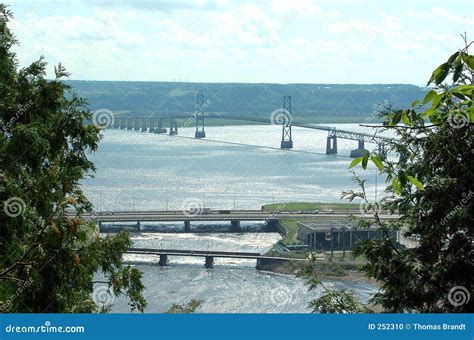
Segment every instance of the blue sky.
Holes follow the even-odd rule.
[[[406,83],[424,85],[432,70],[463,45],[460,33],[467,32],[469,39],[474,39],[474,1],[401,1],[333,0],[329,1],[301,0],[249,1],[242,0],[124,1],[28,1],[2,0],[8,3],[16,18],[10,25],[21,44],[15,48],[22,67],[43,55],[50,64],[49,71],[53,71],[53,64],[60,62],[72,73],[72,79],[107,80],[291,83]]]

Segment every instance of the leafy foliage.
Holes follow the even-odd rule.
[[[306,278],[309,290],[313,290],[318,288],[322,288],[324,292],[320,297],[309,302],[309,307],[312,309],[313,313],[371,313],[372,311],[366,306],[357,301],[357,300],[352,293],[345,290],[339,291],[328,289],[320,280],[316,271],[316,258],[311,254],[309,254],[307,265],[298,273],[298,275]]]
[[[94,275],[101,271],[115,295],[125,294],[129,297],[131,310],[143,311],[146,303],[142,295],[141,273],[133,268],[122,266],[121,254],[132,245],[127,234],[122,233],[113,237],[99,238],[94,223],[81,219],[81,214],[93,208],[82,192],[79,181],[86,176],[92,176],[95,166],[87,159],[87,154],[96,150],[100,139],[100,129],[93,125],[85,125],[84,121],[92,119],[86,101],[75,94],[71,88],[61,80],[69,75],[60,64],[55,69],[56,78],[52,80],[45,79],[46,64],[42,58],[25,68],[19,69],[15,55],[10,49],[16,41],[5,28],[11,16],[5,5],[0,4],[0,200],[0,309],[9,312],[92,312],[100,310],[93,298]]]
[[[472,312],[474,306],[472,277],[474,260],[472,249],[473,242],[474,196],[474,145],[473,124],[474,120],[473,91],[474,73],[473,56],[468,53],[469,44],[465,38],[466,46],[454,54],[434,71],[428,83],[436,86],[420,101],[415,101],[409,109],[400,110],[388,109],[379,113],[385,122],[380,130],[391,129],[398,138],[390,144],[389,149],[399,156],[398,160],[369,154],[352,162],[351,167],[360,164],[365,169],[370,159],[387,177],[386,197],[380,202],[370,204],[365,193],[365,181],[355,178],[362,190],[342,193],[348,200],[363,199],[373,213],[373,219],[358,221],[362,227],[377,224],[382,227],[385,237],[361,243],[356,254],[365,256],[368,262],[364,269],[369,276],[377,279],[380,284],[379,292],[373,297],[373,302],[382,306],[389,312]],[[406,238],[416,241],[413,247],[403,249],[393,242],[390,234],[399,231]],[[453,303],[451,289],[462,286],[467,293],[463,303]],[[400,218],[395,221],[387,221],[380,218],[380,211],[399,212]]]
[[[174,314],[190,314],[195,312],[198,307],[202,304],[202,300],[192,299],[190,302],[182,305],[177,304],[173,304],[167,312],[167,313]]]

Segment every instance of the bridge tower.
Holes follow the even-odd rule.
[[[170,117],[170,128],[169,135],[177,135],[178,133],[178,131],[177,120],[173,118],[172,114]]]
[[[196,113],[195,117],[196,121],[196,125],[195,138],[205,138],[204,121],[204,99],[203,94],[197,94],[196,103]]]
[[[293,148],[292,134],[291,127],[291,96],[284,96],[283,103],[283,113],[282,132],[281,149],[288,149]]]
[[[334,134],[330,132],[327,138],[327,142],[326,153],[328,155],[333,154],[337,154],[337,136]]]

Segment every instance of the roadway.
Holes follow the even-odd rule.
[[[152,255],[182,256],[201,257],[209,257],[228,258],[251,259],[285,260],[288,261],[292,260],[299,261],[307,261],[304,259],[296,259],[284,257],[276,257],[261,255],[260,253],[250,252],[234,252],[212,251],[187,250],[167,249],[134,248],[133,248],[130,248],[125,254]]]
[[[331,212],[324,211],[320,212],[294,212],[280,211],[275,213],[258,210],[231,210],[227,213],[220,213],[219,210],[212,210],[206,213],[189,213],[182,211],[119,211],[97,212],[90,214],[85,214],[81,217],[98,222],[135,222],[139,221],[148,222],[168,222],[191,221],[267,221],[291,218],[302,220],[309,220],[323,218],[347,218],[351,216],[365,217],[369,217],[369,214],[364,215],[358,210],[339,210]],[[399,215],[381,214],[381,219],[396,219]]]

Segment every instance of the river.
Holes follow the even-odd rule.
[[[97,168],[96,176],[83,181],[83,188],[97,210],[138,210],[185,209],[190,202],[214,209],[258,209],[265,203],[296,201],[323,202],[340,202],[341,191],[356,188],[348,168],[350,150],[357,148],[357,142],[338,139],[338,155],[325,156],[326,132],[293,127],[294,150],[279,150],[281,126],[228,126],[223,127],[206,127],[206,140],[194,140],[194,128],[180,128],[178,137],[125,130],[106,130],[97,152],[91,156]],[[208,313],[233,312],[255,313],[262,312],[309,312],[307,304],[310,299],[320,295],[321,291],[308,292],[302,278],[255,271],[255,260],[217,259],[214,269],[205,269],[201,258],[170,257],[170,265],[164,269],[154,264],[156,258],[130,258],[151,263],[136,265],[144,273],[145,293],[148,303],[147,312],[164,312],[174,303],[185,303],[194,298],[204,301],[197,311]],[[275,233],[199,233],[131,233],[135,246],[146,247],[203,250],[267,251],[281,236]],[[327,280],[327,286],[350,289],[364,302],[375,286],[362,282]],[[377,183],[380,187],[381,178],[376,178],[374,169],[370,168],[366,174],[369,195],[375,196]],[[125,312],[129,310],[123,298],[118,298],[114,300],[113,312]],[[340,129],[367,131],[354,124],[336,124]],[[258,230],[259,224],[250,223],[245,227]],[[208,223],[192,227],[207,228]],[[374,147],[367,143],[366,148]]]

